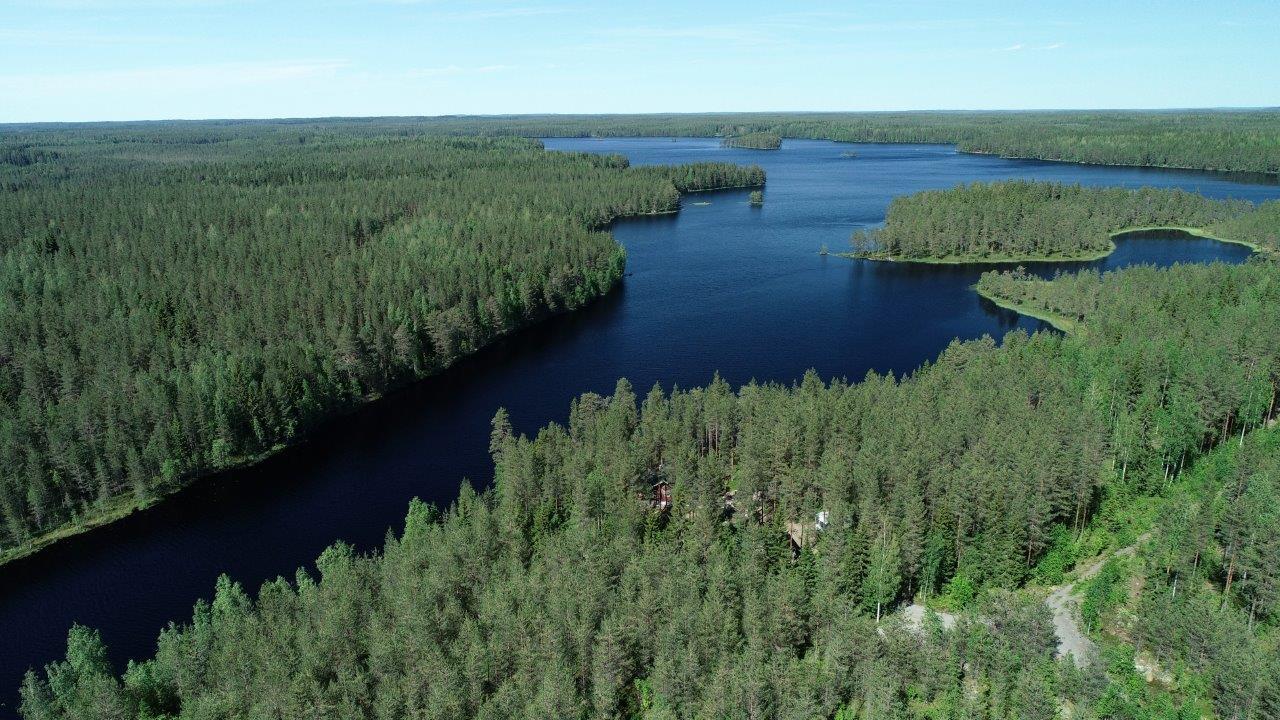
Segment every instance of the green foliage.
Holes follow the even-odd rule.
[[[305,716],[315,708],[353,717],[1054,717],[1060,701],[1098,717],[1176,717],[1197,703],[1147,692],[1133,681],[1131,651],[1101,676],[1082,674],[1053,661],[1054,636],[1047,607],[1013,588],[1042,572],[1047,557],[1067,557],[1070,539],[1095,510],[1105,482],[1159,491],[1171,459],[1185,450],[1196,475],[1168,486],[1197,488],[1185,511],[1163,512],[1158,567],[1146,573],[1136,631],[1138,643],[1167,663],[1187,665],[1219,711],[1238,707],[1241,719],[1274,716],[1280,690],[1274,640],[1263,628],[1262,583],[1248,586],[1242,578],[1280,565],[1263,529],[1280,446],[1272,432],[1248,434],[1242,448],[1215,450],[1202,466],[1192,462],[1204,447],[1237,445],[1234,424],[1267,418],[1267,404],[1223,401],[1249,376],[1274,382],[1280,344],[1261,300],[1278,287],[1276,265],[1132,271],[1109,279],[1134,295],[1113,305],[1101,304],[1085,317],[1090,332],[1075,336],[1009,334],[1001,347],[990,341],[953,344],[938,361],[903,379],[870,375],[863,382],[822,384],[812,372],[794,387],[748,384],[735,393],[719,378],[706,387],[666,394],[656,388],[641,403],[625,381],[610,398],[586,394],[572,404],[568,426],[550,425],[534,437],[512,437],[501,412],[494,420],[495,487],[480,495],[464,487],[454,508],[437,517],[415,502],[401,536],[369,558],[339,544],[317,561],[318,576],[266,583],[253,600],[233,582],[220,580],[212,603],[199,603],[190,624],[166,629],[153,659],[133,665],[122,683],[95,671],[68,674],[57,664],[27,681],[31,717],[70,716],[59,708],[84,697],[106,697],[122,707],[179,710],[186,716]],[[876,623],[875,609],[924,587],[943,587],[952,607],[968,607],[954,631],[930,623],[920,632],[892,620]],[[1085,618],[1092,626],[1123,600],[1130,584],[1114,559],[1085,588]],[[820,509],[829,513],[824,529],[797,552],[783,531],[784,524],[803,527]],[[659,514],[643,498],[656,477],[672,484],[675,507]],[[1212,344],[1170,345],[1160,340],[1205,330],[1212,316]],[[1213,373],[1194,372],[1201,352],[1215,363]],[[1170,445],[1176,420],[1192,442]],[[1195,413],[1175,413],[1173,402],[1198,402]],[[1225,588],[1236,556],[1238,580]],[[1129,317],[1125,333],[1106,329]],[[55,677],[74,680],[60,692]]]
[[[1273,348],[1280,347],[1280,269],[1273,263],[1257,262],[1241,265],[1180,266],[1166,271],[1144,266],[1105,274],[1086,271],[1045,281],[1017,271],[984,273],[978,284],[979,292],[1083,322],[1081,344],[1096,349],[1097,372],[1089,380],[1105,415],[1120,476],[1109,485],[1117,504],[1165,487],[1196,454],[1212,445],[1255,429],[1276,416],[1280,370]]]
[[[751,206],[762,206],[764,201],[763,193],[757,190],[750,193],[748,201]]]
[[[602,228],[619,215],[675,211],[681,191],[764,182],[760,169],[707,163],[676,168],[628,168],[625,158],[545,152],[537,142],[516,139],[436,138],[339,125],[309,132],[286,125],[150,125],[132,129],[35,131],[20,153],[27,161],[0,166],[0,339],[0,533],[0,555],[58,528],[127,502],[139,505],[193,477],[269,451],[364,398],[439,370],[501,335],[552,313],[571,310],[608,291],[621,277],[626,253]]]
[[[1108,253],[1112,247],[1111,234],[1120,229],[1165,226],[1207,228],[1225,238],[1254,242],[1280,251],[1280,243],[1270,243],[1280,228],[1280,218],[1270,202],[1255,211],[1253,205],[1244,201],[1215,201],[1183,190],[1099,188],[1020,180],[963,185],[947,190],[928,191],[893,199],[883,228],[856,232],[851,240],[856,255],[897,259],[957,260],[1078,258]]]
[[[753,132],[745,134],[726,137],[722,142],[723,146],[728,147],[767,150],[776,150],[781,147],[782,139],[779,134],[772,132]]]
[[[1223,717],[1271,718],[1280,710],[1280,655],[1278,649],[1280,617],[1276,588],[1280,581],[1280,525],[1276,518],[1277,491],[1280,487],[1280,435],[1273,430],[1250,433],[1240,442],[1228,442],[1197,464],[1165,503],[1157,523],[1137,613],[1136,636],[1139,645],[1167,669],[1185,669],[1206,679],[1204,692]]]
[[[1097,717],[1124,720],[1200,720],[1202,714],[1200,704],[1194,696],[1185,696],[1179,701],[1174,695],[1155,685],[1148,684],[1140,674],[1134,672],[1134,648],[1128,644],[1111,644],[1104,648],[1104,669],[1107,685],[1092,708]]]
[[[353,132],[445,133],[463,135],[542,137],[594,137],[677,136],[724,137],[766,131],[787,138],[813,138],[847,142],[952,143],[961,151],[1096,164],[1154,166],[1280,173],[1280,110],[1256,110],[975,112],[745,113],[613,115],[533,115],[529,116],[353,119],[333,121],[298,120],[285,123],[227,122],[210,128],[209,124],[173,124],[174,134],[233,132],[245,125],[271,125],[305,135],[337,126]]]
[[[276,134],[284,141],[302,144],[331,133],[371,136],[443,135],[541,137],[608,137],[671,136],[726,137],[765,132],[787,138],[810,138],[849,142],[951,143],[963,152],[1097,164],[1147,166],[1280,173],[1280,110],[979,112],[770,113],[658,114],[630,115],[539,115],[491,117],[380,118],[268,121],[221,121],[95,124],[86,128],[87,133],[153,134],[168,143],[221,143],[247,132]],[[0,168],[56,164],[62,148],[45,148],[40,140],[52,130],[36,125],[8,125],[0,133]]]
[[[884,606],[891,604],[900,590],[902,583],[901,566],[902,550],[895,534],[891,534],[886,524],[871,546],[862,585],[862,594],[868,610],[874,612],[877,620],[881,618]]]
[[[639,512],[610,532],[568,524],[534,544],[504,530],[510,508],[497,493],[464,496],[439,522],[411,520],[377,557],[365,558],[335,547],[318,561],[319,579],[301,573],[296,584],[268,582],[250,604],[232,583],[221,581],[214,602],[198,606],[192,623],[162,632],[156,657],[130,667],[123,685],[95,670],[61,686],[65,662],[48,667],[49,682],[31,675],[26,717],[113,717],[99,714],[76,715],[72,705],[104,679],[112,682],[99,694],[124,710],[116,718],[166,713],[188,717],[299,717],[314,714],[349,717],[745,717],[768,708],[768,716],[806,718],[858,712],[854,717],[904,717],[908,705],[978,714],[989,701],[1016,712],[1052,702],[1053,635],[1046,610],[1036,602],[1003,595],[980,610],[994,622],[968,623],[954,631],[921,637],[890,623],[880,625],[817,587],[830,580],[822,563],[797,562],[772,528],[760,525],[698,529],[693,519],[677,533],[646,532]],[[965,699],[965,683],[978,682],[989,688],[985,697]]]
[[[1016,275],[984,275],[986,287],[1076,318],[1082,331],[957,343],[913,375],[824,383],[812,372],[794,386],[748,384],[735,392],[718,377],[706,387],[638,397],[624,380],[609,398],[587,393],[571,405],[568,424],[518,438],[500,412],[490,434],[496,485],[479,495],[467,485],[445,513],[413,502],[402,533],[369,557],[337,544],[318,558],[315,572],[265,583],[254,597],[225,577],[187,623],[163,630],[154,655],[115,678],[96,632],[73,628],[66,658],[26,677],[22,692],[25,717],[648,717],[1054,718],[1064,702],[1084,717],[1185,718],[1205,707],[1242,720],[1280,717],[1280,656],[1275,639],[1279,444],[1273,431],[1280,369],[1280,267],[1260,264],[1065,276],[1049,283]],[[122,494],[155,492],[147,477],[182,477],[268,446],[362,395],[439,367],[500,332],[601,293],[621,269],[620,250],[598,229],[619,213],[671,211],[681,190],[761,182],[760,170],[713,166],[627,169],[624,158],[545,154],[527,140],[422,138],[421,133],[578,129],[634,134],[656,118],[544,119],[127,125],[72,132],[32,130],[3,155],[0,286],[0,461],[24,471],[0,477],[0,516],[15,541]],[[1268,114],[1045,114],[989,115],[991,128],[975,129],[973,115],[771,116],[781,135],[877,139],[962,138],[971,150],[1003,131],[1002,148],[1138,160],[1122,131],[1181,127],[1139,158],[1144,162],[1269,162]],[[1055,640],[1047,607],[1027,594],[1002,590],[1058,575],[1102,540],[1135,534],[1122,505],[1170,492],[1142,574],[1133,642],[1187,679],[1177,696],[1146,685],[1132,671],[1133,649],[1110,651],[1104,668],[1083,671],[1053,659]],[[941,588],[945,604],[965,610],[953,631],[928,622],[919,631],[874,615],[901,599]],[[1114,561],[1085,587],[1086,620],[1095,626],[1131,587]],[[666,125],[724,135],[758,131],[731,116],[682,116]],[[660,513],[645,498],[656,479],[671,483],[675,507]],[[1088,530],[1100,511],[1108,528]]]
[[[1280,201],[1273,200],[1259,204],[1255,211],[1215,223],[1211,229],[1215,235],[1240,241],[1248,242],[1260,247],[1280,251]]]
[[[1064,582],[1066,572],[1072,569],[1078,556],[1078,548],[1074,536],[1066,525],[1056,525],[1050,533],[1048,548],[1033,570],[1033,578],[1036,583],[1044,585],[1056,585]]]
[[[969,608],[976,599],[978,594],[978,589],[970,578],[964,574],[958,574],[949,580],[943,589],[942,595],[938,599],[938,604],[943,607],[955,610],[961,610]]]
[[[1127,575],[1120,560],[1112,556],[1106,560],[1097,574],[1083,584],[1082,597],[1080,605],[1080,613],[1087,630],[1096,631],[1100,628],[1104,616],[1111,610],[1123,603],[1127,596]]]
[[[69,631],[66,660],[48,665],[42,678],[28,671],[21,689],[21,713],[29,720],[41,720],[64,717],[77,718],[100,718],[104,720],[122,719],[135,716],[136,704],[123,690],[114,675],[98,632],[76,625]]]

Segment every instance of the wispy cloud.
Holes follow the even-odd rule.
[[[109,12],[137,10],[195,8],[250,4],[256,0],[16,0],[16,4],[36,7],[40,9],[67,9]]]
[[[518,5],[508,5],[504,3],[489,3],[472,0],[465,2],[448,2],[444,0],[329,0],[341,4],[358,4],[372,2],[376,4],[413,6],[417,5],[432,6],[446,11],[443,16],[458,19],[481,19],[552,14],[566,12],[567,8],[556,6]],[[461,6],[468,9],[452,9]]]
[[[989,26],[998,21],[987,18],[947,18],[943,19],[927,19],[877,22],[857,22],[835,25],[829,25],[819,28],[837,32],[924,32],[946,30],[968,29]]]
[[[497,64],[472,67],[453,65],[438,67],[411,69],[405,72],[405,77],[416,78],[433,78],[465,75],[486,74],[514,70],[517,66]]]
[[[350,64],[344,60],[291,60],[287,61],[247,62],[152,67],[131,69],[52,73],[32,73],[0,74],[0,90],[11,92],[36,92],[44,94],[85,92],[119,88],[127,91],[150,90],[207,90],[259,85],[333,75]]]
[[[191,38],[176,35],[109,33],[91,30],[81,30],[69,29],[56,31],[12,28],[0,28],[0,45],[12,47],[73,47],[170,44],[189,42]]]
[[[569,12],[569,8],[559,7],[511,7],[509,8],[496,8],[484,10],[465,11],[446,13],[440,16],[444,19],[453,20],[485,20],[534,17],[539,16],[563,14]]]
[[[772,26],[790,26],[807,30],[834,33],[927,32],[932,31],[1027,27],[1029,23],[1010,17],[976,16],[879,20],[864,20],[865,14],[836,11],[814,11],[810,12],[784,12],[768,17],[767,22]],[[1078,26],[1077,21],[1036,20],[1036,28]]]
[[[723,52],[726,46],[745,47],[777,46],[779,41],[770,28],[756,24],[731,24],[703,25],[675,26],[652,25],[603,27],[592,29],[580,43],[562,46],[557,50],[575,55],[653,52],[656,47],[680,46],[684,52],[711,54]]]
[[[1048,44],[1042,45],[1028,45],[1024,43],[1016,43],[1006,47],[994,49],[994,52],[1010,52],[1031,51],[1047,51],[1061,49],[1066,43],[1058,42]]]
[[[642,40],[661,40],[665,39],[680,40],[694,40],[728,42],[759,42],[769,39],[770,35],[765,28],[749,25],[703,25],[699,26],[679,27],[644,26],[610,28],[598,31],[599,35],[611,38]]]
[[[605,28],[594,31],[596,40],[580,47],[589,50],[609,50],[632,49],[638,44],[659,41],[691,41],[748,46],[757,46],[761,44],[807,46],[814,42],[814,34],[821,34],[824,42],[831,42],[841,36],[886,35],[892,33],[920,33],[986,27],[1003,22],[994,18],[949,18],[890,21],[859,21],[861,14],[841,11],[787,11],[758,17],[746,22],[679,25],[649,25]]]

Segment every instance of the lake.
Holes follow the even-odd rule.
[[[904,373],[933,358],[952,341],[1043,327],[982,300],[969,288],[989,265],[936,266],[855,261],[817,253],[822,245],[844,252],[851,231],[880,223],[892,197],[964,182],[1022,178],[1099,185],[1181,187],[1215,198],[1280,199],[1276,180],[1215,174],[1012,160],[957,153],[950,145],[858,145],[788,140],[779,151],[728,150],[712,139],[547,139],[547,149],[626,154],[635,165],[717,161],[761,164],[769,174],[763,207],[748,206],[746,189],[685,196],[680,214],[620,220],[613,232],[628,251],[628,274],[615,292],[575,314],[560,316],[508,338],[439,375],[332,422],[308,441],[253,467],[203,481],[158,506],[0,569],[0,715],[14,715],[16,689],[25,670],[62,656],[68,627],[75,621],[100,629],[115,661],[150,655],[162,625],[188,619],[195,599],[210,596],[216,576],[224,571],[250,588],[311,562],[325,547],[339,538],[365,551],[378,547],[390,527],[398,530],[411,497],[447,504],[465,477],[482,486],[492,478],[487,449],[490,419],[499,406],[508,408],[517,431],[532,433],[548,422],[566,420],[570,399],[585,391],[610,393],[619,377],[629,378],[641,396],[657,381],[665,387],[703,385],[717,372],[735,386],[753,379],[789,383],[813,367],[824,377],[861,378],[868,371]],[[1137,263],[1243,261],[1250,252],[1242,246],[1167,237],[1120,240],[1115,254],[1096,262],[1027,265],[1040,274],[1088,266],[1106,269]]]

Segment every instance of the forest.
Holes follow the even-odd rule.
[[[120,126],[0,134],[0,454],[0,558],[14,557],[64,533],[146,505],[192,478],[259,457],[345,409],[410,380],[432,374],[498,337],[549,314],[579,307],[611,289],[624,272],[625,252],[604,229],[617,216],[676,211],[682,192],[726,186],[760,186],[765,180],[761,169],[715,164],[631,169],[623,156],[547,153],[537,141],[514,138],[458,138],[271,125],[236,125],[221,129],[161,124],[127,129]]]
[[[1115,248],[1111,237],[1121,230],[1157,227],[1176,227],[1272,252],[1280,251],[1280,200],[1256,205],[1245,201],[1215,200],[1177,189],[1142,188],[1135,190],[1016,180],[990,183],[972,183],[945,190],[926,191],[892,200],[883,227],[856,231],[851,238],[852,256],[881,259],[930,261],[1091,259],[1108,254]]]
[[[638,393],[623,379],[609,398],[588,393],[574,401],[567,423],[518,437],[502,410],[494,418],[490,442],[496,483],[483,493],[466,488],[446,511],[413,502],[402,530],[371,556],[337,543],[308,571],[263,585],[255,597],[225,577],[188,623],[163,630],[154,656],[114,676],[97,633],[78,626],[69,635],[67,659],[26,677],[22,710],[28,720],[68,717],[605,717],[949,718],[1050,720],[1057,717],[1179,720],[1206,716],[1258,720],[1280,716],[1280,540],[1275,509],[1280,498],[1280,445],[1274,429],[1280,368],[1280,265],[1258,260],[1244,265],[1177,266],[1031,280],[1008,274],[983,283],[1035,284],[1025,297],[1076,313],[1081,330],[959,342],[913,374],[824,382],[812,372],[792,386],[749,384],[735,390],[717,377],[704,388]],[[1055,631],[1043,593],[1089,558],[1110,558],[1081,584],[1081,616],[1101,648],[1092,657],[1054,659]],[[915,625],[891,610],[914,598],[957,618],[951,629],[934,613]]]
[[[781,147],[782,139],[777,133],[769,132],[753,132],[748,134],[728,136],[722,141],[722,145],[726,147],[767,150],[776,150]]]
[[[88,134],[135,133],[170,133],[175,137],[208,138],[232,137],[248,129],[285,135],[337,132],[369,136],[439,134],[472,136],[567,137],[687,136],[726,137],[767,131],[783,138],[823,139],[844,142],[933,143],[955,144],[959,151],[1092,164],[1164,167],[1280,174],[1280,108],[1249,110],[1104,110],[1016,112],[900,112],[684,113],[613,115],[540,115],[353,118],[256,121],[240,120],[164,123],[112,123],[81,127]],[[42,133],[63,131],[40,125],[12,125],[7,128],[16,143],[37,142]],[[0,158],[12,153],[16,161],[40,150],[19,145],[0,152]]]
[[[568,421],[519,436],[502,410],[491,428],[494,482],[443,509],[412,502],[402,530],[368,555],[338,542],[309,567],[252,591],[224,576],[187,622],[162,629],[154,655],[117,672],[95,630],[73,626],[64,659],[28,673],[21,691],[24,718],[439,717],[970,719],[1264,719],[1280,716],[1280,445],[1275,429],[1280,378],[1280,266],[1262,258],[1241,266],[1146,268],[1039,279],[1018,271],[983,275],[978,291],[999,302],[1053,319],[1065,330],[957,343],[912,374],[824,380],[812,371],[796,383],[638,390],[622,379],[609,397],[586,393],[571,404]],[[153,501],[194,478],[259,457],[363,401],[446,367],[505,333],[608,293],[624,272],[625,253],[605,230],[620,215],[675,212],[683,191],[764,185],[762,170],[719,164],[633,169],[622,156],[546,153],[532,136],[679,135],[955,143],[960,151],[1087,162],[1278,172],[1276,111],[1183,112],[762,114],[118,123],[74,127],[13,125],[0,130],[0,540],[0,559]],[[993,183],[913,196],[895,203],[885,228],[897,258],[1064,256],[1107,252],[1114,230],[1172,223],[1265,249],[1279,248],[1280,202],[1251,205],[1162,190],[1101,190],[1041,183]],[[1060,659],[1048,594],[1068,579],[1079,589],[1080,616],[1096,650]]]

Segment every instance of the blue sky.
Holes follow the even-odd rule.
[[[0,122],[231,117],[274,117],[586,112],[1280,106],[1280,2],[1152,2],[1121,0],[800,3],[649,0],[619,3],[542,0],[276,0],[0,0]]]

